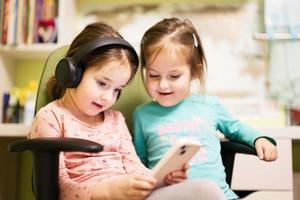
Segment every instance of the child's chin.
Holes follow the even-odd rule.
[[[164,107],[170,107],[175,105],[179,103],[180,102],[170,101],[158,101],[159,104]]]

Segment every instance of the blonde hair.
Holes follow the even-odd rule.
[[[140,56],[142,77],[144,81],[145,76],[144,72],[147,64],[149,62],[149,58],[156,54],[157,55],[161,50],[165,49],[169,46],[171,42],[176,45],[176,44],[180,45],[181,50],[186,58],[187,63],[191,66],[191,71],[192,77],[198,79],[202,91],[205,92],[205,80],[206,64],[206,60],[204,52],[200,38],[196,30],[191,21],[187,19],[181,20],[175,17],[171,18],[167,18],[162,20],[151,27],[145,32],[142,38],[140,49],[141,49]]]

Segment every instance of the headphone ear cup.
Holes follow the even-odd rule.
[[[73,88],[77,86],[80,82],[82,75],[82,69],[77,68],[72,58],[70,57],[66,57],[62,59],[61,59],[57,65],[56,67],[55,76],[56,80],[58,85],[65,88]]]
[[[75,69],[75,75],[73,76],[72,87],[73,88],[78,86],[82,78],[83,74],[83,68],[82,68],[79,66],[78,65]]]

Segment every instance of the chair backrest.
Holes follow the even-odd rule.
[[[127,121],[126,121],[129,128],[131,131],[132,123],[132,113],[137,105],[148,101],[149,99],[144,87],[140,73],[140,71],[138,71],[135,77],[131,82],[122,92],[120,97],[117,102],[113,107],[113,109],[118,110],[122,113]],[[54,75],[56,66],[60,59],[64,57],[66,54],[69,46],[62,46],[51,53],[47,59],[40,79],[37,95],[35,111],[36,112],[42,107],[44,106],[52,100],[49,96],[46,90],[47,81]]]
[[[132,125],[133,123],[132,118],[132,114],[135,109],[137,106],[146,102],[150,101],[150,99],[144,87],[143,81],[141,75],[140,70],[138,70],[138,71],[131,83],[129,83],[129,85],[123,89],[120,97],[115,104],[112,109],[118,110],[119,111],[124,115],[125,119],[130,131],[132,131]]]
[[[44,66],[43,71],[40,78],[38,89],[36,100],[35,109],[35,113],[42,107],[44,106],[52,100],[49,96],[46,89],[47,82],[51,76],[52,77],[54,75],[56,66],[58,64],[59,60],[65,56],[68,49],[68,46],[63,46],[59,48],[54,50],[48,57],[46,61]]]

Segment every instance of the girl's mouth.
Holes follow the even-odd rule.
[[[95,102],[93,102],[91,103],[97,107],[97,108],[102,109],[104,107],[102,105]]]
[[[159,95],[164,95],[165,96],[170,95],[174,92],[159,92],[158,91]]]

